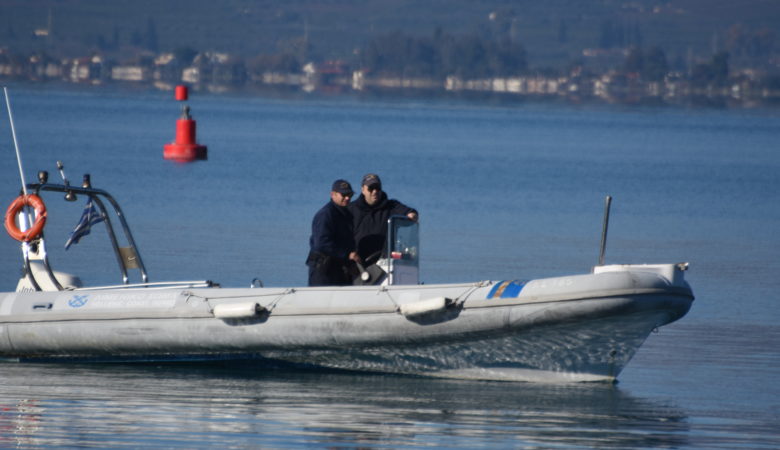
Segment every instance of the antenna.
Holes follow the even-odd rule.
[[[598,265],[602,266],[604,265],[606,242],[608,228],[610,209],[612,197],[607,195],[605,199],[605,208],[601,240],[599,260]]]
[[[17,138],[10,101],[7,88],[4,85],[3,89],[5,97],[12,134],[16,155],[22,186],[22,191],[25,196],[27,196],[26,181],[24,175]]]
[[[26,199],[28,195],[17,138],[7,86],[3,88],[12,134],[23,194]],[[25,270],[35,289],[39,290],[38,286],[30,272],[29,259],[31,253],[45,254],[45,250],[43,246],[43,242],[41,239],[40,246],[36,245],[31,246],[30,242],[22,242],[22,250],[24,257]],[[33,220],[32,213],[28,207],[23,207],[19,225],[24,229],[28,229],[32,226]]]
[[[5,86],[3,88],[13,139],[15,151],[21,182],[23,195],[26,199],[28,194],[22,164],[13,117],[8,90]],[[23,208],[20,221],[20,225],[25,229],[29,228],[32,223],[32,214],[28,208]]]

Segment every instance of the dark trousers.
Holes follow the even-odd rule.
[[[328,286],[351,285],[352,283],[348,261],[344,259],[319,254],[315,255],[310,255],[307,260],[307,264],[309,271],[308,286]]]

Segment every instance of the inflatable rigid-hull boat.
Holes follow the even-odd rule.
[[[418,225],[404,218],[393,218],[388,225],[388,250],[375,264],[363,269],[354,286],[267,288],[223,288],[210,282],[150,283],[123,213],[111,195],[90,185],[87,175],[82,187],[49,183],[43,171],[38,182],[27,185],[29,191],[16,200],[6,215],[6,229],[22,246],[24,273],[15,291],[0,292],[0,358],[15,361],[101,361],[247,360],[339,369],[494,380],[578,381],[614,380],[652,331],[685,316],[695,298],[683,275],[688,263],[647,265],[598,265],[588,274],[530,280],[488,281],[457,284],[423,285],[417,278]],[[45,206],[38,196],[47,190],[89,198],[81,223],[104,222],[121,270],[122,285],[84,288],[76,276],[52,270],[44,247]],[[128,284],[128,270],[139,269],[142,282]],[[116,232],[111,217],[119,221],[124,238]],[[24,213],[29,205],[35,212]]]

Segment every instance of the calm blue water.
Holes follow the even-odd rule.
[[[180,106],[165,92],[62,91],[55,88],[11,86],[11,99],[28,182],[43,168],[56,178],[55,161],[63,160],[67,177],[78,183],[82,173],[91,173],[94,185],[111,191],[123,205],[152,280],[211,279],[225,286],[247,286],[255,276],[272,286],[303,285],[311,215],[327,200],[330,182],[343,176],[357,185],[364,172],[379,172],[390,195],[421,210],[422,278],[426,283],[540,277],[587,272],[597,260],[605,195],[614,196],[606,257],[608,263],[691,262],[688,278],[698,298],[687,317],[651,336],[615,385],[544,386],[354,374],[294,372],[231,366],[98,366],[0,365],[0,446],[55,446],[408,447],[603,447],[774,448],[780,446],[780,324],[780,111],[629,109],[526,104],[503,107],[440,101],[388,101],[342,98],[270,99],[194,94],[189,102],[198,125],[198,141],[209,146],[209,161],[179,165],[162,159],[162,145],[172,140]],[[50,198],[47,238],[55,266],[77,273],[88,283],[118,282],[112,255],[93,256],[106,243],[100,228],[66,253],[61,248],[83,208],[83,199],[69,205]],[[0,199],[5,207],[18,193],[19,181],[8,122],[0,119]],[[20,253],[14,240],[0,237],[0,287],[11,291],[19,275]]]

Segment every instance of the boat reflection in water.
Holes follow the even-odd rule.
[[[30,383],[30,398],[9,405],[0,394],[3,411],[0,415],[1,445],[28,446],[120,446],[127,443],[160,446],[247,445],[273,447],[296,445],[373,446],[403,447],[407,445],[434,444],[472,448],[489,443],[494,446],[567,446],[633,448],[686,446],[690,425],[685,414],[675,406],[636,398],[609,383],[560,384],[510,383],[316,371],[290,371],[230,362],[219,363],[162,365],[5,365],[4,375],[12,384]]]

